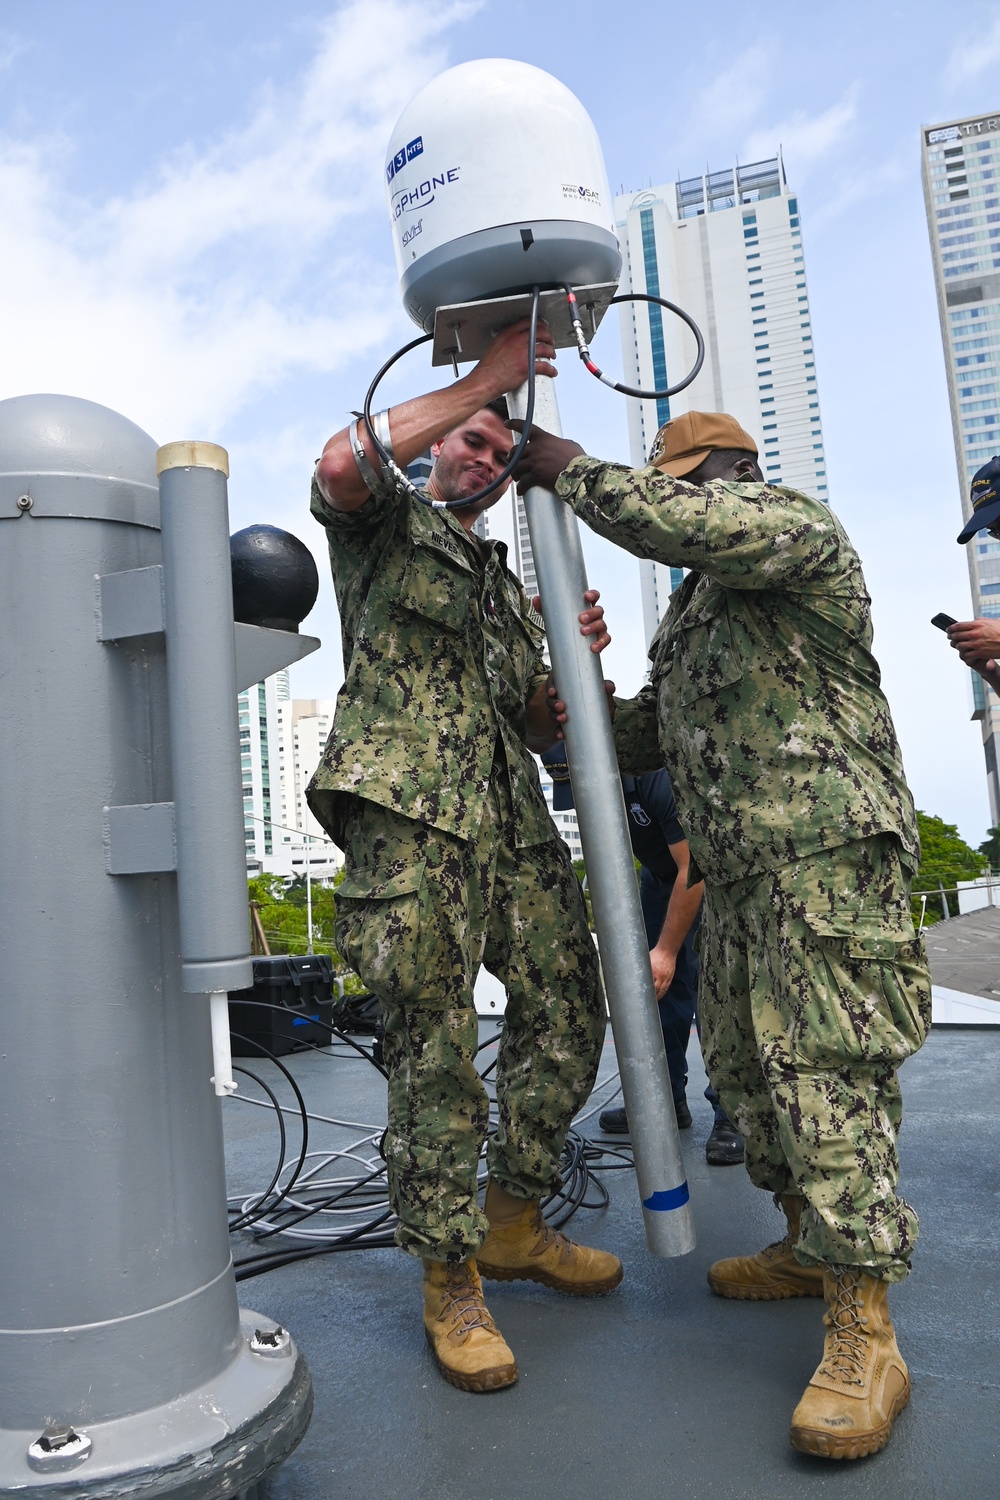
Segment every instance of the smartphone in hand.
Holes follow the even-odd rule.
[[[931,620],[930,623],[943,631],[947,631],[949,627],[957,623],[955,619],[947,614],[938,612]]]

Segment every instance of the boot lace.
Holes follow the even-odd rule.
[[[764,1247],[759,1253],[760,1259],[768,1261],[784,1259],[791,1255],[798,1236],[794,1236],[789,1229],[783,1238]]]
[[[442,1316],[450,1316],[467,1332],[477,1328],[489,1329],[494,1326],[485,1304],[480,1288],[470,1275],[465,1264],[449,1265],[442,1312]]]
[[[567,1236],[547,1222],[539,1209],[534,1226],[540,1240],[532,1253],[541,1254],[554,1245],[563,1260],[572,1255],[574,1247],[573,1243]]]
[[[868,1341],[867,1319],[861,1313],[860,1283],[856,1275],[850,1271],[844,1271],[836,1274],[834,1298],[824,1318],[829,1333],[825,1355],[820,1367],[820,1372],[845,1384],[862,1385]]]

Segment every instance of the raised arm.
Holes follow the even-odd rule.
[[[469,373],[448,386],[392,407],[388,419],[395,460],[403,469],[451,430],[497,397],[520,386],[528,376],[528,322],[527,318],[499,332],[481,361]],[[351,428],[345,427],[328,440],[317,467],[316,476],[321,495],[333,510],[349,512],[358,509],[370,495],[348,441]],[[536,374],[554,376],[554,346],[547,325],[539,324],[536,351]],[[381,464],[362,422],[358,424],[358,435],[377,474]]]
[[[717,480],[696,484],[649,467],[639,470],[590,458],[577,444],[533,427],[529,444],[514,473],[518,486],[543,485],[563,497],[590,528],[634,555],[703,572],[732,588],[802,587],[811,580],[844,572],[844,557],[853,558],[853,550],[828,507],[805,496],[757,481]],[[516,430],[521,424],[513,420],[507,424]]]

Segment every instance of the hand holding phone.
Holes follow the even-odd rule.
[[[939,612],[931,619],[930,623],[943,631],[947,631],[949,627],[957,623],[955,619],[947,614]]]

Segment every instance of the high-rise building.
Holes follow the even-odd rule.
[[[524,502],[512,484],[510,505],[513,525],[513,569],[521,580],[530,600],[538,594],[537,576],[534,564]]]
[[[553,810],[553,783],[543,763],[539,762],[539,769],[542,791],[551,816],[559,834],[568,847],[574,861],[582,860],[583,855],[582,845],[577,815],[575,809],[557,811]]]
[[[239,724],[247,863],[251,873],[262,871],[287,877],[304,873],[307,859],[313,878],[330,879],[344,861],[340,853],[311,814],[305,800],[305,789],[319,762],[332,722],[335,702],[322,700],[291,700],[288,669],[284,670],[239,694]]]
[[[274,853],[274,838],[272,824],[272,808],[279,806],[277,767],[271,766],[278,691],[287,692],[288,672],[282,672],[241,692],[238,701],[239,734],[241,759],[245,838],[248,866],[255,870],[269,868],[268,862]]]
[[[963,119],[922,128],[922,174],[946,367],[963,518],[971,517],[970,486],[974,473],[1000,449],[1000,113]],[[982,531],[967,546],[974,613],[978,616],[1000,616],[1000,544]],[[992,823],[1000,824],[1000,778],[998,774],[997,733],[1000,728],[1000,702],[977,674],[972,674],[973,717],[981,721]]]
[[[336,700],[294,700],[286,696],[276,704],[277,783],[280,789],[280,819],[276,819],[273,838],[276,862],[268,867],[282,874],[301,875],[308,866],[313,878],[330,879],[343,864],[343,856],[311,812],[306,801],[306,789],[318,766],[332,727]]]
[[[294,699],[278,704],[279,737],[279,767],[282,790],[282,820],[289,828],[322,839],[326,834],[309,809],[306,799],[306,789],[318,766],[332,728],[336,700],[306,700]]]
[[[615,197],[615,214],[624,262],[621,289],[661,296],[681,306],[697,322],[705,341],[705,362],[694,382],[674,398],[653,400],[629,399],[630,458],[634,466],[644,466],[656,431],[663,422],[691,410],[727,411],[757,439],[764,478],[828,499],[826,469],[798,202],[787,185],[781,156]],[[677,382],[694,363],[695,340],[680,319],[654,304],[636,302],[620,308],[624,383],[641,389],[662,390]],[[662,618],[669,595],[680,581],[681,571],[643,560],[640,564],[645,632],[648,642]]]

